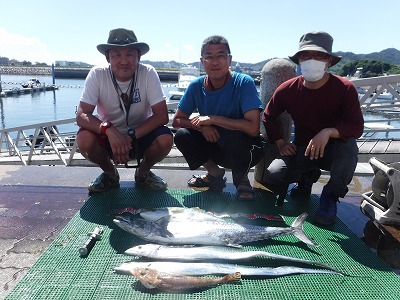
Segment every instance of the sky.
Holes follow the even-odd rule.
[[[158,0],[137,1],[133,0],[78,0],[60,1],[54,0],[18,1],[0,0],[0,57],[50,64],[59,60],[84,62],[95,65],[105,63],[105,57],[95,48],[99,44],[106,43],[111,29],[126,28],[134,31],[139,41],[147,43],[150,47],[150,51],[141,60],[160,61],[175,61],[183,63],[199,62],[201,44],[204,39],[213,34],[223,35],[229,42],[233,60],[245,63],[257,63],[268,59],[286,57],[295,53],[298,49],[299,38],[305,33],[312,31],[326,31],[334,37],[333,52],[340,51],[364,54],[381,51],[388,48],[400,49],[400,35],[398,23],[398,15],[400,8],[400,0],[338,0],[334,1],[320,0],[202,0],[198,1]]]

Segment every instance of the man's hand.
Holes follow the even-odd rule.
[[[292,143],[288,143],[282,139],[278,140],[277,139],[276,144],[277,146],[281,156],[293,156],[296,154],[297,150],[297,149],[296,145]]]
[[[330,137],[334,137],[331,135],[334,133],[331,129],[327,128],[322,130],[316,135],[315,135],[313,139],[311,139],[306,149],[304,154],[305,156],[309,156],[311,160],[316,159],[323,157],[325,147],[328,142]],[[336,130],[337,135],[338,135],[337,131],[338,130],[334,129],[332,130]]]
[[[132,140],[128,135],[124,135],[120,133],[118,129],[113,126],[113,127],[108,128],[106,133],[112,150],[114,163],[119,164],[124,164],[130,160],[129,156],[129,152],[132,146],[131,144]]]
[[[195,116],[195,117],[191,119],[191,122],[194,127],[199,128],[202,126],[213,125],[213,124],[210,117],[208,116]]]
[[[208,116],[195,116],[194,118],[190,119],[191,124],[193,128],[198,130],[202,132],[203,135],[208,142],[217,142],[220,138],[218,130],[213,126],[211,126],[212,124],[211,118]]]
[[[218,130],[215,127],[211,126],[201,126],[200,129],[205,139],[209,142],[214,142],[212,143],[218,142],[218,141],[220,138]]]

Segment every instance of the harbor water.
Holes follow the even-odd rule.
[[[55,84],[59,87],[56,91],[39,92],[28,94],[15,95],[11,97],[0,97],[0,128],[3,129],[29,125],[57,120],[61,120],[75,117],[76,109],[83,89],[84,79],[56,79]],[[33,76],[21,75],[1,75],[2,89],[4,90],[9,89],[22,88],[21,84],[27,82]],[[176,82],[162,82],[164,93],[168,98],[169,91],[176,89]],[[52,85],[52,76],[40,76],[36,78],[43,84]],[[391,132],[391,136],[387,136],[386,133],[378,133],[375,137],[386,138],[400,138],[400,133]],[[75,126],[66,129],[60,128],[61,131],[75,132],[78,128]],[[388,123],[393,126],[399,128],[400,122],[395,122],[388,119]],[[364,116],[366,120],[377,117],[366,113]]]

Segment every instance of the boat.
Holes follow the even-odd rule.
[[[168,112],[173,113],[176,111],[176,108],[185,91],[190,83],[192,81],[198,77],[200,76],[200,71],[197,67],[189,65],[180,68],[178,76],[178,81],[177,90],[175,90],[169,91],[169,98],[166,100]]]
[[[36,87],[41,86],[41,85],[40,81],[36,78],[30,78],[28,82],[23,83],[20,85],[24,88],[32,88]]]
[[[178,104],[180,100],[184,94],[184,91],[180,90],[172,90],[174,91],[169,91],[169,95],[170,95],[166,102],[167,106],[168,112],[173,113],[175,112]]]
[[[377,99],[384,100],[394,100],[395,98],[392,94],[385,89],[384,88],[383,92],[380,93],[377,97]],[[374,92],[373,96],[375,94]]]
[[[187,88],[191,81],[200,76],[200,69],[194,66],[192,66],[188,65],[180,68],[178,76],[178,90],[183,91]]]

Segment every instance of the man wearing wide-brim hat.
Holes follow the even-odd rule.
[[[347,185],[351,182],[357,163],[358,150],[356,140],[362,135],[364,123],[357,92],[353,84],[349,80],[332,74],[327,71],[329,67],[338,63],[341,58],[332,53],[333,38],[327,33],[319,31],[306,33],[300,38],[299,49],[290,59],[300,67],[301,75],[285,82],[278,87],[264,110],[263,120],[269,140],[276,143],[281,156],[273,161],[268,168],[269,174],[267,182],[271,184],[272,189],[281,192],[280,187],[287,187],[289,183],[297,183],[296,187],[290,191],[291,198],[303,199],[310,197],[313,183],[317,181],[321,173],[321,169],[330,170],[330,179],[323,189],[320,198],[320,204],[315,217],[315,222],[324,225],[330,225],[336,221],[337,203],[340,197],[344,197],[348,191]],[[278,117],[284,111],[288,112],[292,118],[295,126],[293,143],[284,140],[277,122]]]
[[[169,120],[165,97],[163,93],[158,75],[153,66],[139,63],[141,56],[149,52],[149,46],[145,43],[138,41],[133,31],[128,29],[118,28],[110,31],[107,43],[98,45],[97,50],[104,55],[108,63],[106,66],[96,66],[91,69],[85,81],[84,89],[81,96],[76,117],[77,123],[80,127],[77,137],[78,147],[83,156],[90,161],[99,165],[103,173],[90,184],[88,188],[90,193],[100,192],[119,187],[119,175],[115,164],[126,164],[134,158],[139,162],[135,174],[136,187],[162,190],[167,188],[167,183],[150,170],[155,164],[165,158],[170,151],[173,143],[173,138],[170,129],[165,126]],[[96,108],[98,116],[93,114]]]

